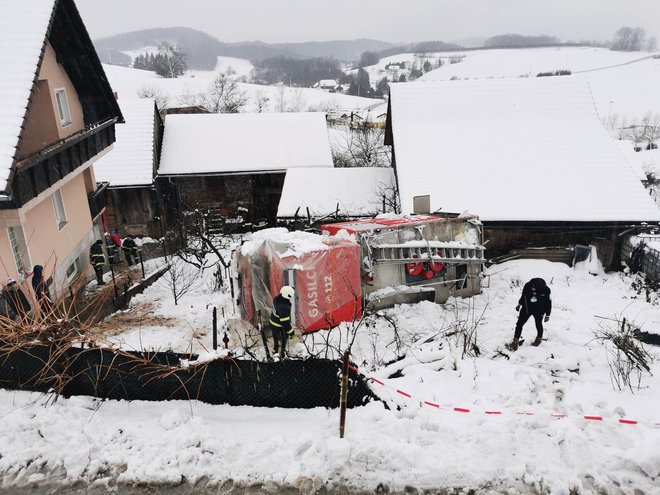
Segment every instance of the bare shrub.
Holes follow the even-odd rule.
[[[623,321],[613,320],[604,320],[600,329],[595,333],[596,339],[606,350],[612,385],[620,391],[627,387],[631,392],[640,389],[642,376],[646,373],[651,375],[650,367],[653,362],[653,357],[639,341],[634,336],[634,326],[629,324],[624,317]]]

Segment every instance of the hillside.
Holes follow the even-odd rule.
[[[178,46],[187,55],[188,68],[202,70],[214,70],[217,60],[217,56],[221,55],[222,45],[217,39],[203,32],[183,27],[175,27],[171,28],[159,28],[136,31],[100,39],[94,41],[95,47],[103,63],[110,63],[117,65],[129,66],[132,58],[120,52],[138,50],[146,46],[157,46],[163,42]]]
[[[187,56],[189,68],[196,70],[211,70],[215,68],[217,56],[231,57],[245,59],[254,63],[270,57],[283,56],[298,58],[329,57],[342,61],[353,61],[359,59],[361,53],[368,50],[375,51],[385,50],[395,46],[391,43],[366,39],[269,44],[258,41],[249,41],[233,43],[225,43],[206,33],[186,27],[172,27],[141,30],[100,39],[93,41],[103,63],[127,66],[131,64],[131,57],[122,52],[136,51],[148,46],[157,46],[163,42],[178,46]]]

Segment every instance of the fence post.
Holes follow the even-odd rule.
[[[227,333],[228,327],[227,320],[225,315],[224,306],[222,309],[222,315],[224,323],[224,335],[222,340],[224,344],[225,349],[228,349],[229,338]]]
[[[349,362],[350,349],[345,351],[342,362],[342,375],[341,388],[340,411],[340,419],[339,428],[340,438],[344,438],[346,417],[347,397]]]
[[[140,260],[142,272],[142,277],[144,280],[145,276],[145,270],[144,266],[143,255],[141,250],[138,251],[138,252]]]
[[[213,306],[213,350],[217,350],[217,308]]]

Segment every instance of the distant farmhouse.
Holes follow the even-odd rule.
[[[0,216],[2,224],[0,231],[0,279],[3,283],[10,277],[23,284],[25,292],[31,286],[26,280],[33,265],[44,265],[47,276],[54,276],[53,292],[59,292],[88,267],[88,254],[91,243],[102,236],[103,226],[101,217],[105,204],[105,189],[97,188],[93,167],[94,162],[110,149],[115,139],[115,123],[124,119],[73,0],[3,0],[0,18],[0,158]]]
[[[606,266],[617,266],[623,233],[660,222],[660,211],[601,124],[587,82],[574,76],[557,78],[500,79],[392,84],[387,119],[386,142],[391,148],[403,213],[412,213],[415,197],[429,196],[430,212],[472,212],[484,222],[489,257],[506,253],[513,249],[595,243]]]
[[[325,79],[319,81],[311,87],[316,88],[331,92],[336,92],[340,87],[336,80],[329,79]]]

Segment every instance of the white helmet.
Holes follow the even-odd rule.
[[[286,285],[288,286],[283,286],[280,291],[280,293],[285,299],[292,300],[295,294],[295,290],[293,287]]]

